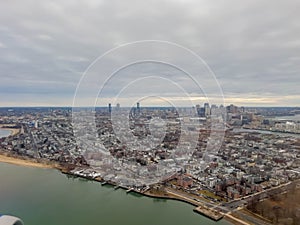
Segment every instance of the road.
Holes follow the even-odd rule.
[[[271,225],[271,223],[269,223],[263,220],[250,215],[247,215],[247,214],[240,211],[235,212],[237,213],[239,217],[245,219],[245,220],[250,222],[251,224],[258,225]]]
[[[195,198],[192,197],[187,194],[180,192],[178,192],[169,188],[166,188],[166,192],[170,194],[174,195],[187,201],[190,202],[195,205],[200,206],[205,206],[212,209],[216,210],[220,210],[223,214],[230,212],[232,212],[226,207],[221,206],[223,205],[217,205],[200,199],[195,197]],[[197,199],[197,201],[195,200],[193,199]]]
[[[242,212],[237,209],[239,206],[238,201],[234,208],[228,208],[224,206],[220,205],[218,205],[208,202],[202,200],[197,198],[198,199],[197,201],[192,197],[187,194],[168,188],[165,189],[167,193],[175,196],[185,200],[195,205],[200,206],[204,206],[211,209],[218,210],[220,211],[220,213],[229,218],[241,224],[246,225],[254,224],[255,225],[270,225],[270,223],[265,222],[265,221]],[[241,219],[235,217],[230,213],[234,213],[233,212],[237,213],[238,215]],[[245,222],[248,221],[250,222]]]
[[[282,184],[278,186],[270,188],[266,190],[259,192],[255,193],[251,195],[239,198],[226,203],[223,203],[222,206],[232,210],[237,209],[239,207],[243,207],[246,202],[251,198],[255,197],[256,196],[262,195],[275,190],[278,189],[282,188],[292,183],[293,182],[287,182],[289,183]]]

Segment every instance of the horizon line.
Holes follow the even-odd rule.
[[[0,106],[0,108],[52,108],[50,107],[59,108],[96,108],[101,107],[105,108],[109,106],[108,105],[94,106],[59,106],[55,105],[49,106],[50,105],[44,106],[40,105],[42,106]],[[252,106],[243,105],[231,104],[227,104],[223,106],[226,107],[232,105],[239,107],[252,108],[300,108],[300,106],[286,106],[282,105],[270,106],[258,106],[260,105]],[[172,106],[161,106],[155,105],[151,106],[147,105],[146,106],[140,105],[141,108],[161,107],[166,108],[173,108]],[[196,107],[196,105],[194,106],[179,106],[174,108],[190,108]],[[132,106],[128,106],[126,105],[124,106],[120,106],[120,108],[132,108]],[[114,108],[117,106],[111,106]]]

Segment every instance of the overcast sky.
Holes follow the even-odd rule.
[[[143,1],[119,0],[57,0],[51,1],[35,0],[11,0],[0,2],[0,106],[24,106],[71,105],[76,88],[84,72],[96,58],[113,48],[126,43],[143,40],[160,40],[176,43],[195,52],[205,61],[214,74],[224,94],[226,104],[269,106],[300,106],[300,16],[299,12],[300,1],[296,0],[222,0],[218,1],[206,0],[149,0]],[[161,89],[165,94],[182,100],[180,104],[185,104],[184,97],[180,91],[175,89],[179,86],[195,100],[202,104],[206,90],[197,90],[185,74],[169,66],[145,63],[145,65],[132,66],[128,69],[120,71],[118,76],[107,84],[105,93],[102,97],[107,99],[103,103],[110,101],[133,81],[137,87],[132,86],[130,94],[122,92],[121,104],[132,104],[125,99],[136,94],[147,96],[149,90],[144,88],[145,83],[154,86],[152,90]],[[137,85],[136,81],[144,76],[160,76],[164,74],[164,80],[175,84],[176,88],[169,87],[159,81],[149,81]],[[86,96],[78,96],[83,106],[89,93],[87,88]],[[110,60],[120,60],[117,54]],[[95,82],[90,85],[98,85],[100,90],[101,84]],[[139,55],[138,50],[129,53]],[[173,57],[169,51],[167,57]],[[99,72],[99,76],[108,77]],[[206,83],[205,78],[201,82]]]

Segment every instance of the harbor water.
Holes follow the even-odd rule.
[[[0,214],[7,214],[14,215],[22,219],[26,225],[94,225],[169,225],[180,225],[184,224],[189,225],[229,225],[227,221],[223,220],[215,222],[203,216],[193,212],[194,207],[185,203],[173,200],[167,200],[155,199],[133,193],[126,193],[126,191],[121,189],[115,190],[112,186],[106,185],[102,186],[99,182],[89,181],[79,178],[68,177],[57,170],[26,167],[18,166],[4,163],[0,163]]]
[[[9,130],[1,129],[0,130],[0,138],[3,137],[9,136],[11,132]]]

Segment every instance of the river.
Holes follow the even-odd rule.
[[[267,118],[267,119],[280,120],[287,120],[296,121],[300,121],[300,114],[295,114],[297,115],[289,116],[280,116]]]
[[[235,128],[234,127],[233,132],[239,133],[240,132],[250,132],[248,133],[254,132],[264,134],[270,134],[277,135],[283,137],[291,137],[300,138],[300,134],[289,133],[279,132],[270,131],[266,130],[250,129],[239,128]]]
[[[0,163],[0,213],[14,215],[19,217],[24,221],[25,225],[100,225],[172,225],[228,225],[229,223],[223,220],[215,222],[203,216],[193,212],[193,206],[187,204],[182,202],[171,200],[160,200],[147,197],[132,193],[127,194],[124,190],[120,189],[116,190],[110,186],[102,186],[98,183],[77,178],[70,178],[56,170],[52,169],[45,169],[17,166],[4,163]]]

